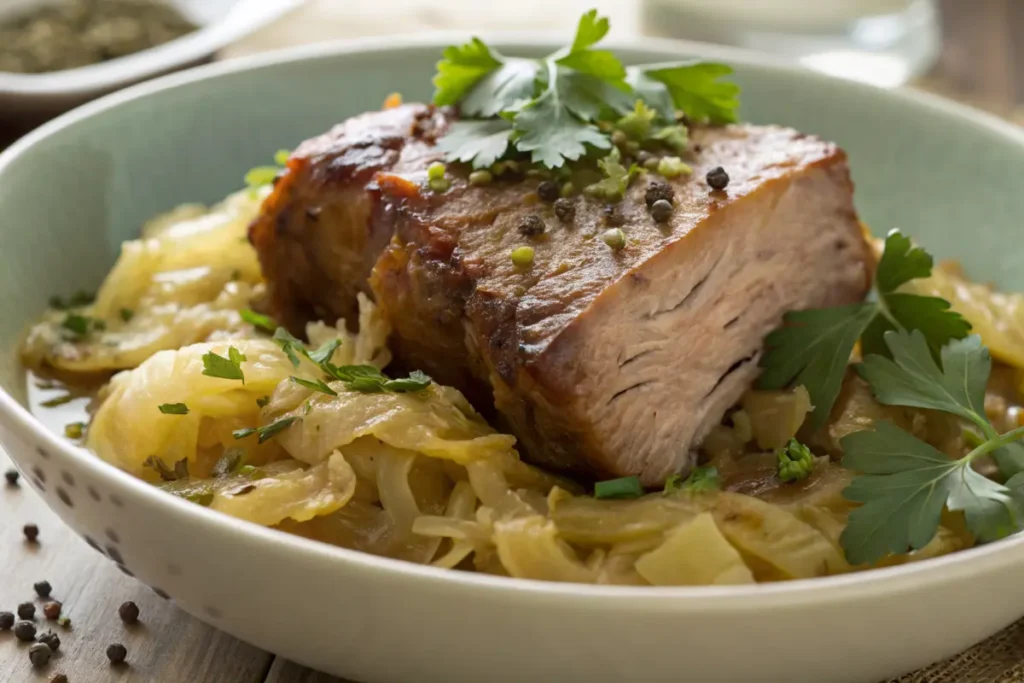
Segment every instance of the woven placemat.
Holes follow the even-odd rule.
[[[897,679],[892,679],[886,683],[1024,683],[1024,618],[1004,630],[958,655]]]

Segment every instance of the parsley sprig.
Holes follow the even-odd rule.
[[[609,20],[592,10],[581,16],[572,44],[539,60],[506,57],[476,38],[465,44],[446,48],[436,70],[434,103],[438,105],[459,105],[464,120],[456,122],[438,143],[450,161],[471,163],[475,168],[487,167],[503,157],[516,152],[529,155],[531,161],[554,169],[581,158],[593,149],[611,149],[610,124],[634,111],[637,100],[645,102],[654,113],[648,128],[676,147],[682,138],[670,131],[678,109],[693,119],[719,123],[735,121],[739,86],[719,79],[732,73],[727,65],[693,61],[626,68],[613,52],[596,47],[609,31]]]
[[[972,326],[943,299],[898,292],[898,288],[911,280],[931,276],[932,256],[916,246],[896,229],[887,236],[884,252],[875,274],[873,300],[841,307],[795,311],[785,315],[787,325],[772,333],[765,340],[767,350],[761,361],[764,370],[758,382],[759,389],[776,389],[803,384],[807,389],[814,407],[810,420],[813,427],[819,427],[827,420],[840,389],[848,361],[856,343],[860,340],[864,354],[890,355],[883,340],[885,333],[895,330],[919,330],[932,354],[937,354],[948,341],[966,338]]]
[[[663,491],[663,495],[669,495],[681,491],[693,493],[716,491],[721,489],[721,480],[717,468],[710,466],[696,466],[685,480],[680,474],[673,474],[666,481]]]
[[[1024,437],[1024,427],[999,435],[984,414],[984,395],[991,368],[991,357],[978,336],[953,341],[940,350],[941,365],[936,362],[925,331],[911,331],[887,331],[882,338],[892,358],[876,354],[868,355],[858,369],[870,385],[877,400],[883,404],[936,410],[956,415],[979,429],[983,437],[974,448],[961,459],[952,459],[927,443],[888,422],[877,423],[873,431],[856,432],[841,439],[844,467],[860,473],[843,493],[849,500],[863,504],[852,512],[840,539],[848,560],[854,564],[874,562],[891,553],[899,554],[925,547],[935,535],[943,508],[963,511],[969,529],[980,541],[992,541],[1021,529],[1024,522],[1024,499],[1018,491],[1024,479],[1022,468],[1024,450],[1017,441]],[[1011,477],[1005,485],[987,478],[971,468],[978,457],[994,454],[1004,476]]]

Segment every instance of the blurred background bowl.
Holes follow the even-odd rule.
[[[0,127],[26,129],[95,97],[152,77],[193,66],[210,60],[222,48],[268,25],[289,12],[303,5],[305,0],[169,0],[169,4],[199,28],[170,42],[101,63],[77,68],[36,74],[14,73],[0,70]],[[59,4],[52,0],[8,0],[0,3],[0,23],[35,11],[39,8]]]

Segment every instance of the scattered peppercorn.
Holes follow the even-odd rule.
[[[126,660],[127,652],[125,646],[119,643],[115,643],[108,646],[106,650],[106,656],[113,665],[121,664]]]
[[[33,524],[28,524],[23,527],[23,531],[24,535],[29,542],[36,542],[39,534],[39,529],[37,525]]]
[[[726,171],[720,166],[707,172],[706,177],[707,184],[714,190],[723,190],[728,186],[730,179]]]
[[[555,181],[547,180],[538,185],[537,191],[540,199],[546,202],[553,202],[559,198],[560,194],[560,185]]]
[[[478,186],[487,185],[494,181],[492,173],[486,170],[477,170],[469,174],[469,182],[471,185]]]
[[[664,199],[658,199],[651,207],[651,214],[654,220],[659,223],[664,223],[668,221],[671,216],[673,211],[673,207],[671,203]]]
[[[49,683],[68,683],[68,679],[66,675],[62,673],[59,673],[54,675],[51,679]]]
[[[653,181],[648,186],[645,193],[645,202],[650,209],[658,200],[664,200],[670,203],[674,201],[674,190],[666,181]]]
[[[607,246],[616,251],[620,250],[626,245],[626,238],[624,232],[618,228],[612,228],[602,233],[600,237],[601,239]]]
[[[443,178],[446,171],[446,165],[440,162],[433,162],[428,166],[427,171],[428,178],[432,180]]]
[[[450,183],[448,179],[443,177],[432,178],[427,182],[431,190],[438,193],[444,193],[449,189]]]
[[[519,221],[517,226],[518,232],[522,235],[529,237],[535,237],[545,232],[545,226],[543,220],[538,216],[534,214],[530,214],[522,217]]]
[[[10,630],[14,626],[15,620],[15,616],[13,613],[4,611],[6,612],[0,612],[0,630]]]
[[[29,658],[33,666],[37,668],[42,668],[48,664],[53,653],[49,646],[44,643],[36,643],[29,648],[28,652]]]
[[[48,598],[51,594],[52,588],[48,581],[43,580],[34,584],[33,587],[37,595],[42,598]]]
[[[560,192],[560,196],[564,198],[569,197],[574,193],[575,187],[571,181],[566,181],[561,187]]]
[[[513,249],[510,256],[513,263],[516,267],[526,268],[532,265],[534,258],[534,251],[532,247],[524,246]]]
[[[47,632],[37,637],[37,642],[45,643],[51,650],[55,652],[60,648],[61,642],[57,634],[52,631],[47,631]]]
[[[30,602],[26,602],[18,605],[17,610],[18,618],[26,620],[30,620],[34,618],[36,610],[36,608],[34,604]]]
[[[660,163],[660,158],[652,155],[642,163],[642,167],[649,171],[655,171],[659,167]]]
[[[118,612],[121,619],[125,624],[133,624],[137,623],[140,612],[139,607],[132,601],[126,601],[119,607]]]
[[[562,197],[554,202],[554,211],[559,220],[564,223],[571,223],[575,217],[575,203],[570,199]]]
[[[654,157],[654,155],[646,150],[642,150],[637,153],[636,157],[636,161],[639,165],[644,166],[648,161]]]
[[[628,137],[623,131],[619,130],[614,130],[611,135],[611,142],[617,146],[621,146],[628,142]]]
[[[29,642],[34,640],[36,633],[36,627],[31,621],[20,621],[15,624],[14,629],[15,636],[20,640],[25,642]]]
[[[57,624],[66,629],[71,627],[71,621],[69,617],[65,615],[61,615],[57,620]]]
[[[625,220],[617,205],[606,205],[603,210],[605,224],[612,226],[620,226],[624,224]]]
[[[55,620],[60,617],[62,607],[61,603],[54,601],[44,603],[43,610],[44,616],[49,620]]]
[[[8,486],[17,486],[20,474],[19,474],[18,470],[12,468],[5,471],[5,478]]]

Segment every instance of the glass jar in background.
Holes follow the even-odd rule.
[[[797,60],[807,66],[833,75],[862,81],[885,87],[895,87],[925,72],[938,58],[941,41],[935,0],[642,0],[642,30],[648,35],[689,39],[725,44],[774,53]]]

